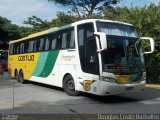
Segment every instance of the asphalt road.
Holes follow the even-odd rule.
[[[49,115],[47,114],[54,115],[74,115],[78,116],[83,119],[85,119],[84,115],[95,114],[93,115],[104,114],[160,114],[160,89],[146,88],[144,92],[138,93],[129,93],[121,95],[113,96],[106,96],[104,97],[96,96],[88,94],[82,94],[81,96],[73,97],[74,96],[69,96],[61,89],[56,87],[44,85],[36,83],[30,82],[26,84],[22,84],[18,83],[13,79],[10,79],[7,74],[8,73],[5,73],[4,77],[0,76],[0,114],[4,115],[5,114],[43,114]]]

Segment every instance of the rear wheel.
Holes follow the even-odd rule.
[[[19,77],[18,73],[17,69],[16,71],[15,69],[15,78],[17,81],[18,82],[19,82],[18,75]]]
[[[19,74],[18,79],[19,82],[23,84],[25,83],[24,76],[23,77],[23,73],[22,70]]]
[[[64,79],[63,84],[64,91],[69,95],[71,96],[75,96],[79,95],[80,92],[75,90],[75,83],[73,77],[71,75],[67,75]]]

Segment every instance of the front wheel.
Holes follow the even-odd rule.
[[[75,90],[75,83],[73,77],[71,75],[67,75],[64,79],[63,84],[64,91],[69,95],[71,96],[75,96],[79,95],[80,92]]]

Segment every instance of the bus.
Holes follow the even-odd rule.
[[[8,64],[9,74],[17,79],[17,81],[23,83],[29,80],[30,81],[51,85],[63,88],[68,95],[75,96],[82,92],[86,92],[92,94],[103,96],[108,95],[113,95],[120,94],[128,92],[134,92],[143,91],[145,87],[146,80],[146,76],[144,58],[144,54],[152,53],[154,50],[154,39],[146,37],[140,38],[139,37],[133,25],[126,23],[116,21],[96,19],[86,19],[61,27],[54,28],[30,35],[24,38],[12,41],[9,44],[9,51]],[[143,50],[142,46],[141,41],[144,41],[150,43],[150,50],[145,52]]]

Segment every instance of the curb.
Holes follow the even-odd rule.
[[[146,84],[145,87],[149,88],[153,88],[160,89],[160,84]]]

